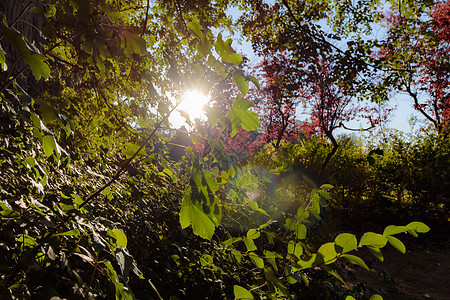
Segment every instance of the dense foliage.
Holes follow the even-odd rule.
[[[317,235],[333,207],[359,209],[361,205],[391,213],[417,211],[416,217],[431,216],[445,219],[448,209],[448,143],[446,106],[439,104],[439,126],[418,143],[397,139],[371,151],[347,138],[337,139],[332,131],[361,113],[375,120],[366,104],[359,109],[356,100],[369,95],[374,101],[386,100],[388,92],[405,86],[397,81],[371,81],[371,73],[380,76],[396,71],[384,64],[396,54],[380,51],[384,46],[361,38],[361,32],[382,19],[374,3],[358,2],[356,8],[345,2],[282,2],[271,5],[260,1],[140,1],[72,0],[68,1],[8,0],[2,2],[0,64],[0,297],[16,299],[83,298],[150,299],[267,299],[382,298],[344,268],[348,263],[369,269],[356,250],[367,249],[376,259],[383,261],[382,249],[388,244],[405,254],[405,245],[397,238],[404,233],[416,236],[429,230],[426,224],[409,219],[406,226],[388,225],[382,232],[344,233],[340,229]],[[213,95],[205,120],[196,120],[191,131],[172,129],[168,119],[187,90],[194,88]],[[436,65],[447,64],[442,53],[448,50],[447,25],[448,3],[406,3],[416,23],[423,20],[411,7],[444,7],[446,13],[432,12],[436,22],[431,25],[439,46],[434,54]],[[241,27],[260,55],[265,55],[261,84],[225,34]],[[310,123],[295,124],[294,107],[301,103],[309,110]],[[236,24],[227,15],[232,3],[243,12]],[[436,67],[425,65],[419,71],[420,85],[426,85],[425,74]],[[448,87],[433,86],[432,97],[444,97]],[[329,16],[330,33],[320,29],[317,22]],[[346,51],[333,45],[339,39],[348,39]],[[278,64],[276,70],[269,69],[285,57],[287,64]],[[181,112],[190,124],[188,114]]]

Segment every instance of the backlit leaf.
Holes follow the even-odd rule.
[[[368,266],[365,263],[362,259],[357,256],[346,254],[344,254],[340,256],[344,258],[346,258],[351,264],[355,264],[360,266],[367,270],[369,270]]]
[[[335,244],[333,243],[327,243],[323,245],[318,249],[317,254],[322,256],[323,259],[325,264],[329,264],[335,261],[337,256],[337,254],[335,248]]]
[[[360,245],[363,246],[370,246],[378,248],[381,248],[385,246],[387,242],[387,238],[384,236],[376,233],[370,232],[366,232],[362,237],[360,241]]]
[[[231,43],[231,39],[226,40],[228,41],[223,41],[222,38],[222,34],[219,34],[214,45],[216,51],[225,63],[226,62],[236,65],[239,65],[242,61],[242,57],[233,50],[230,45]]]
[[[336,252],[341,253],[343,253],[351,251],[357,248],[357,241],[356,237],[352,234],[346,233],[344,233],[339,235],[335,238],[335,244]]]
[[[411,222],[406,226],[408,230],[413,230],[420,233],[425,233],[429,231],[430,229],[427,225],[421,222]]]
[[[264,263],[263,259],[258,256],[258,255],[253,252],[250,252],[249,255],[250,258],[258,268],[263,269],[264,267]]]
[[[51,154],[52,156],[53,151],[58,154],[58,149],[56,145],[56,141],[54,136],[52,135],[44,135],[42,145],[43,143],[43,149],[46,156],[49,157]]]
[[[245,96],[248,92],[249,91],[249,87],[244,75],[242,71],[241,70],[237,70],[235,71],[234,71],[232,76],[233,80],[233,84],[235,84],[238,88],[241,93]]]
[[[202,207],[198,205],[193,203],[190,198],[190,188],[189,188],[182,200],[182,207],[180,213],[180,223],[183,229],[192,225],[193,233],[203,238],[210,240],[213,235],[215,230],[215,226],[213,222],[204,212]]]
[[[250,229],[247,233],[247,237],[251,239],[256,239],[260,237],[260,232],[258,230],[254,229]]]
[[[254,299],[251,293],[252,292],[250,292],[244,288],[238,285],[234,285],[234,295],[235,299]]]
[[[394,235],[400,233],[407,232],[408,229],[407,226],[402,226],[388,225],[383,232],[384,237],[385,236]]]
[[[250,81],[258,88],[258,90],[260,89],[260,85],[258,79],[254,76],[249,76],[248,79]]]
[[[120,248],[126,248],[127,246],[127,238],[125,234],[119,229],[113,229],[108,232],[116,239],[116,246]]]
[[[389,243],[395,248],[399,251],[404,254],[406,252],[406,248],[404,244],[398,239],[397,238],[392,236],[388,236],[387,238]]]
[[[47,79],[50,74],[50,69],[48,65],[44,62],[46,60],[45,56],[44,56],[40,54],[32,54],[24,57],[24,61],[30,66],[31,70],[37,81],[42,77]]]
[[[72,229],[74,230],[71,230],[61,233],[55,235],[59,236],[75,236],[80,235],[80,231],[77,229]]]
[[[253,103],[245,99],[239,94],[235,99],[232,108],[229,110],[227,118],[231,121],[232,129],[231,136],[237,135],[238,129],[238,124],[240,124],[243,129],[247,131],[255,130],[259,128],[259,118],[258,114],[248,109],[253,106]]]
[[[248,237],[244,237],[243,239],[246,247],[247,249],[247,251],[253,251],[257,250],[257,248],[253,240],[254,239],[252,239]]]
[[[6,71],[7,69],[5,53],[1,47],[0,45],[0,72],[2,71]]]

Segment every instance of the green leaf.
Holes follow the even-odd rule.
[[[57,144],[56,146],[56,141],[53,135],[44,135],[42,145],[43,143],[43,149],[46,156],[49,157],[51,154],[52,156],[53,151],[55,151],[55,153],[59,154],[58,151]]]
[[[349,263],[358,265],[362,267],[367,270],[369,270],[368,266],[365,263],[362,259],[357,256],[346,254],[344,254],[340,256],[347,259]]]
[[[383,232],[383,235],[386,236],[394,235],[399,233],[403,233],[408,231],[408,229],[406,226],[402,226],[388,225]]]
[[[30,51],[25,41],[23,36],[20,32],[13,28],[10,28],[6,23],[6,19],[3,18],[2,22],[0,22],[0,26],[4,34],[11,44],[18,52],[23,58],[27,57],[31,55]]]
[[[197,37],[201,40],[203,37],[204,36],[202,32],[203,28],[201,25],[195,22],[189,22],[187,25],[189,31],[190,31]]]
[[[357,248],[357,240],[355,235],[347,233],[345,233],[338,235],[335,239],[335,248],[337,253],[343,253],[351,251]]]
[[[137,31],[137,29],[132,27],[123,30],[122,33],[122,46],[126,48],[128,52],[132,51],[139,55],[143,55],[147,53],[146,41],[141,37]]]
[[[291,240],[288,244],[288,253],[291,254],[295,255],[299,259],[303,252],[303,247],[301,242],[295,243],[295,241]]]
[[[110,235],[116,239],[116,247],[122,248],[126,248],[127,246],[127,238],[125,234],[119,229],[111,229],[113,230],[109,230],[108,233]]]
[[[405,254],[406,250],[406,248],[405,246],[400,240],[395,237],[391,236],[387,236],[388,242],[395,248],[402,253]]]
[[[384,236],[376,233],[370,232],[366,232],[362,237],[360,241],[360,245],[363,246],[369,246],[377,248],[381,248],[385,246],[387,242],[387,238]]]
[[[297,223],[295,227],[295,231],[297,238],[301,240],[306,238],[307,233],[307,229],[305,225],[301,223]]]
[[[241,263],[243,256],[241,253],[241,252],[235,250],[231,250],[231,253],[234,257],[238,263]]]
[[[375,294],[371,296],[369,300],[383,300],[383,297],[382,296],[378,294]]]
[[[382,262],[384,261],[384,258],[380,249],[376,247],[367,246],[367,247],[370,251],[376,258]]]
[[[214,44],[215,49],[224,62],[230,63],[235,65],[239,65],[242,61],[242,57],[233,50],[230,45],[231,43],[231,39],[226,40],[228,41],[223,41],[222,38],[222,34],[220,33],[217,38],[216,42]]]
[[[356,300],[354,297],[349,295],[349,296],[346,297],[345,300]]]
[[[250,252],[249,255],[250,258],[258,268],[263,269],[264,267],[264,263],[263,259],[258,256],[258,255],[253,252]]]
[[[260,237],[260,232],[258,230],[254,229],[250,229],[247,233],[247,237],[253,240],[254,239],[256,239]]]
[[[249,76],[248,79],[250,81],[258,88],[259,91],[260,89],[260,84],[258,80],[255,76]]]
[[[125,150],[123,151],[126,156],[127,159],[130,158],[139,150],[139,151],[139,154],[138,152],[137,157],[144,156],[146,155],[146,152],[144,148],[140,149],[140,151],[139,148],[140,148],[140,146],[129,142],[126,142],[125,145]]]
[[[20,235],[18,239],[16,240],[21,244],[22,244],[21,246],[29,248],[29,247],[33,247],[37,245],[36,239],[28,235]]]
[[[324,265],[320,266],[320,268],[324,269],[328,273],[338,279],[341,283],[345,285],[346,284],[344,280],[343,281],[342,277],[329,267]]]
[[[322,256],[324,263],[327,264],[333,263],[337,258],[337,254],[335,248],[335,244],[330,242],[323,245],[318,249],[317,254]]]
[[[39,81],[41,77],[47,78],[50,74],[50,69],[48,65],[44,62],[46,60],[45,56],[44,56],[40,54],[33,54],[26,56],[23,58],[26,63],[30,66],[31,70],[37,81]]]
[[[241,70],[237,70],[233,72],[232,76],[233,80],[233,84],[235,84],[238,88],[241,93],[245,96],[248,92],[249,91],[249,87],[244,75],[242,71]]]
[[[257,248],[253,240],[254,239],[252,239],[248,237],[244,237],[243,239],[246,247],[247,249],[247,251],[253,251],[257,250]]]
[[[59,236],[76,236],[80,235],[80,231],[77,229],[72,229],[74,230],[71,230],[61,233],[55,235]]]
[[[323,263],[323,260],[321,255],[313,254],[312,255],[304,259],[299,260],[295,265],[292,270],[292,272],[296,272],[296,271],[308,268],[310,268],[317,265],[318,264]]]
[[[116,300],[134,300],[133,296],[131,292],[127,287],[126,289],[122,283],[120,283],[119,278],[111,263],[110,262],[105,260],[103,263],[106,267],[106,273],[111,283],[114,284],[116,297],[115,296]]]
[[[408,230],[413,230],[419,233],[425,233],[429,231],[430,229],[427,225],[421,222],[411,222],[406,226]]]
[[[235,299],[254,299],[251,293],[252,292],[250,292],[244,288],[238,285],[234,285],[234,293]]]
[[[51,17],[55,16],[56,12],[56,8],[55,5],[48,3],[47,5],[48,9],[45,15],[47,18],[51,18]]]
[[[5,53],[1,47],[0,45],[0,72],[4,71],[8,71],[7,70],[6,58]]]
[[[259,117],[257,113],[247,110],[254,105],[252,102],[245,99],[239,94],[235,99],[232,107],[229,111],[227,117],[231,121],[232,129],[231,136],[235,136],[238,131],[238,124],[240,124],[243,129],[247,131],[251,131],[259,128]]]
[[[215,225],[211,219],[205,214],[202,207],[196,204],[192,203],[190,198],[191,188],[189,187],[184,196],[182,202],[182,207],[180,213],[180,223],[183,229],[191,225],[194,233],[199,236],[206,239],[211,240],[215,230]]]

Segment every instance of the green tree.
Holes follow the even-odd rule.
[[[241,130],[249,131],[259,129],[258,115],[251,110],[252,103],[246,98],[250,81],[258,85],[256,78],[244,76],[240,66],[243,58],[233,50],[230,39],[224,40],[221,33],[213,33],[211,29],[228,27],[232,22],[226,17],[227,2],[125,1],[85,0],[56,1],[6,1],[8,9],[1,22],[0,144],[0,208],[1,222],[0,235],[1,297],[19,299],[40,297],[129,299],[149,297],[158,298],[212,298],[293,297],[303,292],[318,296],[343,296],[348,292],[342,282],[340,259],[367,268],[363,260],[348,253],[364,246],[382,261],[381,250],[388,242],[404,253],[404,246],[394,235],[405,232],[415,235],[430,230],[424,223],[413,222],[405,226],[390,226],[381,234],[367,233],[358,240],[352,233],[333,236],[334,242],[324,244],[311,242],[308,238],[311,226],[321,219],[320,212],[331,201],[329,184],[314,187],[299,208],[290,216],[272,216],[262,206],[264,199],[254,191],[267,189],[278,170],[265,170],[263,174],[251,167],[224,163],[223,151],[213,151],[210,157],[200,157],[188,146],[181,161],[171,161],[169,144],[174,136],[167,118],[176,107],[170,98],[181,99],[183,92],[193,86],[208,91],[227,78],[231,78],[239,91],[231,100],[226,114],[211,109],[208,116],[211,126],[218,124],[234,136]]]

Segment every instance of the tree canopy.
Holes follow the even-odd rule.
[[[422,190],[413,188],[418,178],[422,180],[441,166],[448,166],[448,101],[449,1],[391,2],[383,6],[380,1],[253,1],[35,0],[6,0],[0,3],[0,221],[0,297],[15,299],[65,298],[170,299],[338,298],[353,299],[367,294],[379,300],[378,292],[344,284],[352,278],[344,272],[346,263],[366,269],[370,267],[355,251],[363,247],[383,262],[382,248],[389,244],[404,254],[405,246],[397,237],[404,232],[416,237],[430,229],[425,223],[409,220],[405,226],[388,225],[380,234],[370,231],[360,235],[330,231],[325,238],[313,234],[326,218],[333,203],[345,203],[340,194],[367,200],[376,205],[397,193],[422,204],[419,215],[430,213],[440,216],[448,211],[448,168],[441,171],[442,187],[427,181]],[[366,151],[335,135],[335,130],[351,119],[367,118],[371,128],[385,118],[385,106],[393,93],[405,91],[413,98],[415,108],[431,122],[437,133],[415,145],[393,144],[391,149]],[[203,119],[190,120],[188,113],[181,111],[190,130],[172,128],[169,119],[187,91],[195,89],[212,96]],[[261,63],[251,68],[244,54],[236,52],[233,31],[249,40]],[[420,165],[422,174],[409,174],[408,161],[389,162],[406,153]],[[387,35],[381,40],[369,37],[375,25],[386,24]],[[368,188],[348,184],[357,172]],[[395,170],[403,178],[399,185],[389,170]],[[299,120],[297,110],[301,108],[308,119]],[[426,160],[433,151],[437,152],[431,165]],[[348,160],[357,171],[347,172]],[[230,16],[232,10],[240,11],[237,19]]]

